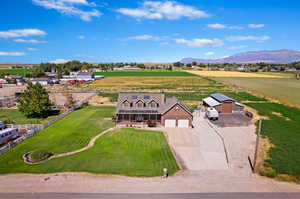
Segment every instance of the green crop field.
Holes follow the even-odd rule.
[[[262,130],[262,134],[268,137],[274,146],[274,147],[269,150],[270,159],[266,161],[266,166],[273,168],[273,173],[263,173],[264,175],[282,178],[282,174],[289,175],[295,177],[296,181],[300,182],[300,146],[299,142],[300,138],[300,120],[299,116],[300,114],[300,110],[298,109],[279,104],[273,103],[250,103],[246,105],[258,110],[260,115],[268,117],[269,118],[263,121]]]
[[[176,71],[158,70],[142,70],[140,71],[121,71],[103,72],[97,72],[93,74],[98,75],[102,75],[106,77],[117,77],[122,76],[124,77],[129,76],[127,77],[134,76],[138,76],[157,77],[162,77],[166,76],[169,77],[184,76],[182,77],[191,76],[196,76],[193,74],[182,71]]]
[[[254,91],[266,96],[277,99],[283,102],[284,103],[293,105],[300,106],[300,80],[298,80],[290,78],[236,78],[238,77],[230,78],[225,78],[221,77],[219,78],[213,78],[215,79],[231,85],[234,85]]]
[[[42,173],[65,172],[88,172],[95,173],[116,174],[134,176],[158,176],[162,175],[162,168],[168,167],[171,174],[177,171],[178,167],[162,133],[160,132],[136,130],[132,129],[122,129],[111,132],[98,139],[93,147],[83,152],[74,155],[52,160],[38,165],[28,165],[23,162],[22,155],[35,150],[45,150],[52,153],[57,154],[68,152],[84,147],[92,137],[109,128],[114,125],[112,121],[105,119],[113,116],[115,107],[87,107],[76,111],[30,138],[18,145],[10,151],[0,156],[0,173]]]
[[[0,74],[4,74],[7,75],[5,74],[14,75],[24,75],[28,74],[32,72],[32,70],[28,69],[0,69]]]

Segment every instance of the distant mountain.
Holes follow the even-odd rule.
[[[183,63],[190,63],[194,62],[201,63],[257,63],[261,62],[277,64],[284,64],[291,63],[296,61],[300,61],[300,51],[299,51],[283,49],[281,50],[274,50],[254,51],[241,53],[230,56],[225,58],[217,59],[203,59],[189,58],[185,58],[180,61]]]

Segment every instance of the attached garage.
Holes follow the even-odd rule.
[[[192,124],[193,116],[189,109],[187,107],[176,100],[176,101],[172,103],[168,103],[171,105],[162,112],[164,112],[162,115],[162,121],[165,127],[170,128],[187,128],[192,127]]]
[[[176,126],[176,120],[174,119],[166,119],[165,122],[165,127],[168,128],[175,128]]]
[[[178,128],[188,128],[189,126],[189,120],[187,119],[179,119],[178,122]]]

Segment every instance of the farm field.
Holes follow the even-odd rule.
[[[59,113],[57,113],[52,116],[47,117],[49,118],[36,119],[38,118],[28,118],[22,113],[19,110],[15,109],[0,109],[0,121],[6,121],[7,123],[14,124],[40,124],[50,119]]]
[[[85,85],[81,88],[90,89],[112,90],[129,89],[133,90],[138,89],[162,89],[185,90],[203,90],[210,91],[226,89],[224,85],[217,83],[214,81],[198,77],[108,77],[103,79],[96,81],[88,85]]]
[[[204,77],[208,77],[211,78],[216,77],[220,77],[241,78],[290,78],[290,76],[288,75],[284,75],[280,73],[257,73],[245,72],[227,71],[196,71],[190,70],[185,72]]]
[[[190,76],[194,76],[196,75],[187,72],[181,71],[176,71],[158,70],[142,70],[140,71],[120,71],[102,72],[96,72],[93,74],[98,75],[102,75],[106,77],[118,77],[126,76],[128,77],[133,76],[154,77],[164,77],[181,76],[186,77]]]
[[[286,104],[288,104],[300,107],[300,80],[298,80],[290,78],[226,78],[222,77],[224,78],[214,78],[214,79],[222,82],[228,84],[233,85],[247,89],[256,92],[265,96],[277,99],[282,102]]]
[[[1,69],[0,67],[0,74],[4,74],[7,75],[5,74],[14,75],[24,75],[28,74],[32,72],[32,70],[28,69]]]
[[[85,151],[71,156],[50,160],[44,163],[36,165],[28,165],[23,162],[22,155],[33,150],[45,150],[55,154],[72,151],[81,148],[86,145],[91,138],[104,130],[113,126],[113,122],[104,118],[110,118],[114,112],[115,107],[87,107],[74,112],[66,117],[17,146],[10,151],[2,155],[0,159],[0,173],[43,173],[66,172],[85,172],[107,174],[115,174],[133,176],[162,176],[162,168],[167,167],[171,175],[180,169],[179,168],[170,150],[164,136],[161,132],[130,129],[119,129],[109,133],[99,138],[93,147]]]
[[[263,120],[262,129],[262,135],[267,136],[271,142],[272,148],[268,151],[269,158],[265,162],[265,169],[261,171],[262,174],[271,177],[275,177],[282,180],[293,181],[300,183],[300,147],[299,143],[300,137],[300,120],[299,116],[300,114],[300,110],[298,109],[279,104],[273,103],[248,103],[247,105],[257,110],[259,114],[267,118]]]

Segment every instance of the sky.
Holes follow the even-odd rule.
[[[147,0],[16,0],[1,0],[0,5],[0,62],[29,63],[51,62],[56,63],[61,63],[71,60],[93,62],[175,62],[187,57],[210,59],[220,58],[247,51],[287,49],[300,50],[300,29],[299,25],[300,13],[300,1],[296,0],[180,0],[173,1]]]

